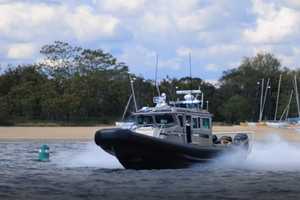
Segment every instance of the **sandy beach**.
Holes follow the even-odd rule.
[[[94,134],[97,130],[106,128],[110,128],[113,126],[96,126],[94,127],[0,127],[0,140],[5,140],[28,139],[93,139]],[[214,126],[213,130],[214,134],[220,134],[230,132],[252,132],[252,139],[257,140],[263,140],[267,139],[271,135],[277,135],[282,138],[289,141],[300,142],[300,129],[292,128],[273,128],[265,126]]]
[[[19,139],[93,139],[94,135],[97,130],[107,128],[111,128],[108,126],[103,126],[99,127],[95,126],[96,127],[0,127],[0,140]]]

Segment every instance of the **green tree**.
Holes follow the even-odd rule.
[[[4,73],[0,74],[0,124],[10,124],[15,121],[22,120],[42,120],[64,122],[87,122],[92,120],[100,123],[113,121],[121,117],[124,108],[131,93],[129,76],[133,77],[136,96],[139,109],[143,106],[153,106],[153,96],[158,95],[153,81],[129,73],[127,65],[119,61],[112,55],[100,49],[86,49],[63,42],[57,41],[52,44],[43,46],[41,50],[44,60],[38,64],[23,65],[14,67],[9,67]],[[224,72],[220,80],[220,85],[217,87],[197,77],[171,78],[167,77],[160,82],[160,91],[166,93],[168,100],[177,100],[176,90],[193,89],[201,89],[209,103],[209,111],[214,114],[215,121],[224,121],[235,123],[245,120],[257,120],[259,107],[260,93],[260,87],[257,83],[264,79],[270,79],[271,87],[267,97],[268,98],[264,113],[267,119],[272,119],[274,115],[279,74],[283,74],[278,113],[278,119],[286,106],[293,86],[293,78],[295,74],[300,78],[300,70],[291,70],[287,68],[282,68],[278,59],[273,54],[259,54],[253,57],[244,58],[238,67]],[[294,97],[290,111],[290,116],[297,116],[296,102]]]
[[[251,106],[246,98],[238,95],[234,95],[225,102],[221,108],[221,112],[226,122],[232,123],[239,123],[239,122],[247,120],[249,111],[251,110]]]
[[[13,119],[9,111],[9,104],[6,97],[0,97],[0,125],[5,126],[9,125],[13,125]]]
[[[255,120],[258,118],[260,90],[261,79],[265,79],[265,86],[268,78],[270,81],[271,91],[269,91],[267,104],[266,107],[266,113],[269,119],[273,115],[275,107],[276,101],[277,84],[279,76],[282,72],[281,64],[278,59],[271,54],[258,54],[254,57],[250,58],[244,58],[240,66],[237,68],[226,71],[224,73],[220,80],[221,84],[218,90],[218,98],[222,100],[223,102],[227,102],[230,98],[236,95],[239,95],[247,99],[250,105],[252,105],[251,109],[248,113],[246,119],[249,120]]]

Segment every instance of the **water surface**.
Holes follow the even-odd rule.
[[[190,169],[170,170],[143,170],[139,171],[123,169],[117,160],[100,150],[92,141],[80,140],[67,141],[63,140],[43,141],[36,140],[18,141],[1,141],[0,146],[0,199],[99,199],[186,199],[190,200],[198,199],[300,199],[300,148],[282,141],[277,138],[269,144],[255,144],[247,161],[237,161],[231,158],[222,158],[215,163],[198,165]],[[37,162],[37,150],[42,143],[49,144],[51,151],[51,162]]]

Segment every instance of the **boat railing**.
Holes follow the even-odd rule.
[[[254,137],[254,131],[217,131],[212,133],[217,136],[226,136],[224,135],[229,136],[235,136],[237,134],[241,133],[246,134],[252,137],[253,135]]]

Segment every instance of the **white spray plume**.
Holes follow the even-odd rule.
[[[243,160],[237,159],[237,155],[228,155],[221,158],[216,162],[217,165],[223,167],[235,168],[235,167],[244,169],[259,170],[282,171],[300,171],[300,144],[291,143],[281,138],[277,135],[269,135],[267,139],[263,142],[256,142],[252,144],[251,152],[249,154],[247,159]],[[92,142],[86,144],[87,146],[82,150],[76,150],[61,152],[50,159],[60,166],[67,167],[92,167],[114,169],[123,168],[122,166],[114,156],[110,155]]]
[[[114,169],[123,168],[122,166],[115,157],[107,153],[95,144],[93,143],[89,143],[85,144],[87,145],[84,150],[77,151],[75,150],[62,152],[55,156],[55,164],[56,162],[59,166],[66,167],[94,167],[106,169]]]
[[[238,160],[235,155],[229,156],[225,156],[220,159],[218,163],[221,163],[228,167],[235,167],[247,169],[259,170],[282,171],[300,171],[300,144],[291,143],[281,138],[277,135],[269,135],[266,141],[262,142],[256,142],[252,144],[251,152],[249,154],[246,160]]]

